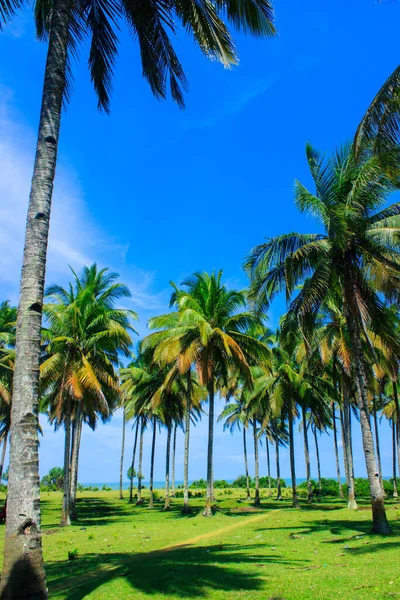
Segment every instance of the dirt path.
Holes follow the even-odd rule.
[[[122,576],[126,576],[130,571],[130,566],[136,562],[140,562],[151,556],[162,555],[177,549],[195,545],[209,539],[218,538],[246,525],[251,525],[263,520],[280,511],[282,509],[277,509],[267,513],[257,514],[256,516],[238,520],[238,522],[191,538],[177,543],[144,553],[136,554],[132,554],[128,561],[118,565],[103,565],[95,570],[89,571],[82,575],[75,577],[68,577],[57,581],[52,585],[50,590],[52,594],[56,592],[61,592],[66,588],[65,583],[68,583],[67,587],[81,587],[88,584],[93,580],[97,581],[113,573],[115,577]],[[104,558],[108,557],[105,554]],[[99,556],[100,561],[102,556]]]

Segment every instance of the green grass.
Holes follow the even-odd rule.
[[[388,513],[393,529],[392,536],[383,537],[370,534],[370,511],[366,500],[358,511],[351,511],[334,499],[297,510],[291,509],[288,500],[278,503],[263,496],[261,511],[240,500],[240,490],[230,497],[218,490],[219,509],[213,518],[201,517],[202,498],[193,500],[194,514],[189,517],[182,517],[179,510],[181,501],[176,499],[170,512],[162,512],[162,502],[154,509],[133,506],[118,500],[116,492],[87,492],[79,495],[79,522],[69,528],[59,529],[61,493],[46,493],[42,495],[43,519],[43,544],[50,597],[61,600],[100,599],[153,599],[204,598],[232,600],[308,600],[400,598],[399,546],[400,540],[400,510],[392,500],[387,501]],[[4,525],[0,532],[4,536]]]

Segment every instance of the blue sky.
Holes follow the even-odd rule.
[[[329,2],[276,1],[278,36],[270,41],[235,35],[241,64],[230,71],[204,58],[182,31],[178,32],[177,48],[190,80],[186,111],[181,111],[171,102],[155,101],[141,75],[138,47],[122,32],[111,115],[99,114],[86,67],[87,49],[83,47],[80,62],[74,65],[75,79],[73,99],[63,116],[49,248],[47,283],[68,281],[68,263],[77,268],[95,261],[118,271],[132,290],[130,306],[140,314],[139,332],[144,334],[148,317],[166,310],[171,279],[177,282],[195,270],[223,269],[227,284],[241,288],[247,283],[241,267],[245,254],[265,237],[292,230],[315,230],[315,224],[298,214],[293,203],[293,183],[296,178],[311,186],[304,154],[306,140],[327,153],[351,137],[370,100],[398,63],[399,3],[362,0]],[[0,199],[0,297],[17,302],[25,217],[34,152],[46,48],[35,40],[29,11],[14,21],[0,36]],[[80,476],[81,482],[117,480],[122,415],[116,414],[111,422],[94,433],[84,430]],[[215,477],[233,478],[243,471],[240,436],[225,433],[217,426]],[[45,422],[40,451],[41,475],[62,462],[62,432],[54,434]],[[192,434],[191,478],[205,476],[206,419]],[[324,475],[334,475],[332,439],[325,436],[321,447]],[[355,472],[365,474],[358,426],[355,437]],[[386,472],[390,474],[390,438],[388,428],[383,430],[383,461]],[[165,437],[161,436],[157,451],[156,480],[163,477]],[[301,440],[297,436],[298,476],[305,476]],[[273,305],[269,319],[274,326],[284,308],[281,300]],[[288,454],[282,453],[282,475],[289,476]],[[146,451],[145,473],[149,471]],[[178,479],[182,469],[179,457]],[[149,433],[145,449],[150,447]]]

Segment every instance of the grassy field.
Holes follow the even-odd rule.
[[[133,506],[117,499],[117,492],[86,492],[79,495],[79,522],[67,529],[58,528],[62,494],[53,492],[42,494],[43,516],[43,544],[50,597],[58,599],[133,599],[200,598],[244,600],[367,599],[400,598],[400,508],[392,500],[388,500],[388,513],[394,532],[387,538],[370,535],[370,513],[367,502],[362,503],[359,511],[350,511],[337,501],[329,500],[297,510],[291,509],[288,500],[278,503],[263,496],[263,506],[259,511],[240,500],[240,490],[230,497],[219,491],[218,501],[219,509],[214,517],[207,519],[201,516],[202,499],[192,500],[194,512],[189,518],[180,516],[180,500],[176,500],[170,512],[163,512],[161,503],[154,509]],[[0,535],[4,536],[4,526],[0,526]]]

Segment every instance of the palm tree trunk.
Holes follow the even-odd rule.
[[[295,468],[294,438],[293,423],[293,416],[292,411],[290,406],[288,413],[289,427],[289,443],[290,459],[290,463],[292,486],[292,507],[299,508],[299,504],[297,492],[297,486]]]
[[[397,453],[397,464],[400,469],[400,407],[398,398],[397,387],[397,382],[393,380],[392,384],[393,390],[393,397],[395,406],[396,424],[396,433]]]
[[[211,373],[209,389],[209,419],[208,440],[207,463],[207,480],[206,501],[206,505],[203,512],[203,516],[212,516],[212,509],[211,507],[213,499],[213,443],[214,421],[214,377]]]
[[[398,498],[397,483],[396,459],[396,426],[395,421],[396,420],[392,419],[392,454],[393,476],[393,497]]]
[[[7,503],[7,518],[1,593],[4,599],[16,597],[16,584],[20,597],[26,598],[44,599],[48,597],[44,571],[40,528],[41,524],[38,455],[38,385],[42,311],[51,202],[55,172],[65,79],[69,30],[70,0],[55,0],[51,13],[51,23],[44,79],[37,145],[28,210],[25,238],[16,339],[16,357],[13,382],[13,392],[11,418],[10,461]],[[18,564],[18,580],[9,578]]]
[[[350,418],[350,407],[347,386],[344,384],[343,391],[343,396],[344,400],[343,405],[343,420],[342,424],[343,434],[344,454],[348,493],[348,508],[356,510],[358,508],[355,496],[354,481],[353,459],[351,439]]]
[[[121,451],[120,462],[119,485],[119,499],[122,500],[123,498],[123,471],[124,457],[125,441],[125,437],[126,421],[125,406],[123,409],[122,436]]]
[[[270,498],[272,494],[271,477],[270,458],[270,453],[268,436],[266,434],[266,452],[267,466],[268,480],[269,496]]]
[[[2,479],[6,452],[8,436],[8,432],[6,432],[4,437],[2,450],[1,454],[0,465],[0,485],[2,481]]]
[[[333,401],[331,405],[332,407],[332,419],[333,429],[334,445],[336,465],[337,476],[338,486],[338,497],[343,499],[343,493],[341,481],[340,466],[337,435],[336,420],[335,404]]]
[[[60,524],[62,526],[68,526],[71,524],[70,519],[70,463],[71,441],[71,414],[70,399],[66,407],[64,419],[65,433],[64,460],[64,487],[61,519]]]
[[[149,504],[149,508],[154,508],[154,488],[153,490],[154,482],[154,471],[155,449],[156,437],[157,421],[156,416],[153,416],[153,431],[152,442],[151,453],[150,476],[150,483],[149,487],[150,495]]]
[[[278,501],[282,500],[281,484],[280,473],[280,465],[279,448],[279,444],[278,439],[277,437],[275,441],[276,457],[276,469],[277,491],[277,496],[276,500]]]
[[[76,499],[78,480],[79,458],[80,447],[83,422],[82,407],[81,401],[78,401],[76,410],[74,424],[75,422],[75,431],[73,437],[71,456],[71,466],[70,489],[71,487],[70,496],[70,518],[74,520],[77,518],[76,503]]]
[[[374,394],[373,401],[373,414],[374,428],[376,448],[378,468],[380,483],[384,493],[383,482],[382,469],[381,462],[380,445],[379,434],[377,414],[376,399]]]
[[[182,514],[191,514],[191,509],[189,505],[189,453],[190,431],[190,421],[191,399],[191,374],[189,369],[187,376],[187,396],[186,400],[185,421],[184,455],[184,481],[183,485],[184,489],[184,502],[182,510]]]
[[[143,475],[142,471],[143,461],[143,443],[145,424],[143,417],[141,417],[141,429],[140,433],[139,456],[139,462],[138,485],[138,492],[137,505],[143,504],[142,493],[142,481]]]
[[[314,437],[316,452],[317,467],[318,479],[318,499],[319,503],[321,501],[322,491],[321,470],[320,465],[319,444],[318,446],[317,430],[315,426],[314,429]]]
[[[171,429],[172,429],[171,425],[168,425],[167,432],[166,455],[166,475],[165,473],[166,485],[165,501],[164,510],[169,512],[170,508],[170,502],[169,483],[170,461],[170,457],[171,435]]]
[[[250,500],[251,499],[249,482],[249,476],[248,461],[247,452],[246,433],[246,429],[244,425],[243,426],[243,438],[244,460],[245,465],[246,487],[246,500]]]
[[[260,505],[260,501],[259,478],[259,442],[257,432],[257,425],[256,420],[257,419],[253,418],[253,432],[254,446],[255,468],[255,496],[254,505],[258,508]]]
[[[388,534],[391,530],[386,515],[383,490],[379,480],[379,474],[377,467],[376,459],[368,406],[367,388],[363,362],[363,353],[360,336],[357,327],[356,320],[349,318],[348,325],[352,344],[354,365],[356,377],[357,393],[357,399],[360,416],[360,420],[363,446],[367,472],[370,486],[371,499],[373,522],[373,531],[382,534]]]
[[[312,502],[313,493],[312,492],[311,475],[310,460],[308,440],[308,430],[306,414],[306,410],[304,406],[302,406],[302,417],[303,433],[304,449],[306,470],[307,488],[307,502],[310,503]]]
[[[171,492],[171,497],[175,497],[175,476],[176,454],[176,450],[177,428],[177,423],[175,422],[174,426],[173,441],[172,462],[172,471]]]
[[[133,487],[134,471],[136,452],[138,436],[139,424],[140,420],[138,416],[136,419],[136,424],[134,442],[132,457],[131,468],[130,484],[129,495],[129,503],[133,503]]]

